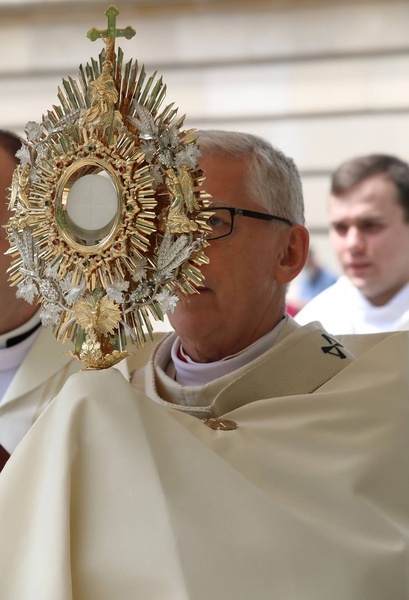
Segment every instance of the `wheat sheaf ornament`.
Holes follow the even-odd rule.
[[[115,50],[115,39],[119,37],[131,38],[135,33],[134,28],[116,29],[116,19],[119,13],[114,5],[106,11],[108,26],[103,32],[93,28],[87,35],[92,41],[103,39],[105,46],[98,59],[80,67],[78,81],[68,77],[58,91],[58,103],[43,116],[41,123],[28,122],[9,196],[12,216],[6,227],[13,261],[10,271],[10,282],[17,287],[17,295],[31,303],[41,303],[40,315],[43,325],[52,325],[57,339],[63,342],[70,338],[74,344],[73,354],[89,369],[107,368],[125,357],[127,341],[141,346],[152,333],[151,319],[163,319],[165,312],[172,311],[180,295],[194,293],[202,280],[200,265],[208,261],[202,250],[206,244],[208,196],[202,188],[203,174],[197,167],[199,152],[193,130],[182,130],[184,117],[179,118],[173,104],[163,106],[167,87],[155,73],[148,78],[143,66],[132,60],[125,63],[121,49]]]

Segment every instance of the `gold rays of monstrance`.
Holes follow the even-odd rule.
[[[155,73],[148,78],[144,68],[133,60],[125,62],[122,50],[114,48],[117,37],[131,38],[136,32],[131,28],[116,29],[117,8],[111,5],[106,12],[108,24],[104,31],[93,29],[86,34],[93,42],[101,37],[106,46],[97,59],[80,67],[78,81],[67,77],[58,90],[58,103],[44,115],[40,123],[28,122],[9,196],[12,215],[6,227],[13,261],[10,270],[10,282],[17,287],[17,295],[29,302],[41,302],[40,315],[43,324],[52,326],[58,341],[70,339],[74,342],[73,354],[88,368],[100,369],[111,366],[128,354],[125,349],[128,339],[140,346],[152,332],[151,319],[162,319],[165,313],[173,310],[179,296],[194,292],[202,280],[200,265],[208,261],[202,250],[206,243],[208,198],[202,187],[202,173],[197,167],[199,152],[193,130],[182,130],[184,117],[178,118],[173,103],[162,108],[167,87]]]

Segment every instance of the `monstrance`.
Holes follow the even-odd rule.
[[[41,302],[40,316],[43,324],[52,326],[57,339],[63,342],[70,338],[74,344],[73,353],[86,368],[97,369],[109,367],[127,355],[126,345],[129,340],[141,346],[152,333],[151,319],[163,319],[165,312],[172,311],[180,295],[194,293],[202,280],[200,265],[208,261],[202,249],[206,245],[208,197],[202,188],[203,174],[197,167],[199,152],[193,130],[182,130],[184,117],[178,118],[173,103],[161,108],[166,94],[166,86],[157,74],[147,77],[144,67],[133,60],[125,63],[122,49],[115,50],[115,39],[119,37],[131,38],[135,33],[134,28],[116,29],[116,18],[119,12],[111,5],[106,12],[109,24],[104,32],[93,28],[87,35],[92,41],[103,39],[105,46],[98,59],[80,67],[78,81],[68,77],[58,90],[59,103],[44,115],[40,123],[29,122],[10,190],[10,209],[14,212],[6,227],[13,262],[10,268],[10,282],[17,287],[17,295],[29,302]]]

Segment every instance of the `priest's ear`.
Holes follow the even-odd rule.
[[[294,225],[282,231],[283,235],[282,240],[283,244],[282,249],[282,254],[278,263],[276,273],[276,280],[281,284],[285,285],[292,281],[302,270],[307,260],[309,244],[309,234],[306,228],[301,225]]]

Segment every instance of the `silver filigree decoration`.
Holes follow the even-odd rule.
[[[26,273],[28,275],[37,275],[39,271],[39,262],[37,249],[34,243],[32,233],[30,229],[24,228],[20,233],[14,230],[11,234],[12,241],[19,251],[23,263],[22,268]]]
[[[55,303],[61,301],[61,289],[59,285],[54,281],[50,279],[44,279],[39,281],[38,286],[39,284],[39,289],[44,299],[47,301]]]
[[[175,158],[175,162],[178,167],[185,165],[189,168],[193,169],[196,168],[197,162],[201,155],[199,148],[195,145],[190,144],[185,147],[176,154]]]
[[[138,304],[144,301],[145,303],[148,298],[150,298],[153,296],[153,288],[151,283],[143,282],[130,294],[130,298],[133,303]]]
[[[39,124],[33,121],[29,121],[25,127],[25,131],[27,138],[28,142],[36,143],[40,140],[42,132],[42,125]]]
[[[186,235],[180,235],[175,241],[173,235],[168,232],[164,236],[163,240],[158,250],[157,275],[159,279],[168,278],[172,277],[176,269],[187,260],[193,250],[192,246],[189,243],[189,237]]]
[[[31,163],[31,160],[29,151],[26,145],[22,145],[22,146],[16,153],[16,158],[20,160],[20,162],[23,167]]]
[[[129,122],[136,127],[139,131],[140,137],[144,140],[149,140],[153,139],[158,138],[158,127],[155,122],[154,118],[148,109],[144,106],[138,102],[134,102],[134,109],[137,115],[136,117],[128,117]]]
[[[46,305],[44,303],[41,309],[39,314],[41,321],[44,326],[57,325],[60,319],[60,316],[63,310],[64,309],[56,304],[51,303]]]
[[[163,314],[169,313],[167,312],[173,313],[179,299],[177,296],[173,295],[167,290],[163,290],[163,291],[159,293],[155,296],[155,300],[159,302]]]
[[[137,265],[136,265],[132,274],[132,279],[134,282],[138,282],[142,280],[146,277],[147,271],[147,262],[145,259],[141,259]]]
[[[21,298],[28,302],[29,304],[33,304],[35,297],[38,296],[38,291],[37,287],[34,282],[31,278],[27,278],[22,282],[17,285],[16,297]]]
[[[78,286],[72,286],[71,279],[68,274],[60,283],[61,289],[63,293],[64,298],[68,306],[72,306],[78,299],[84,295],[86,291],[86,286],[84,281]]]
[[[106,288],[107,296],[112,300],[118,304],[122,303],[124,299],[124,294],[122,293],[127,291],[129,287],[129,282],[124,280],[124,281],[115,280],[112,284],[108,284]]]

